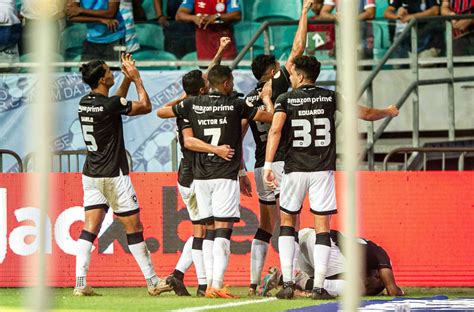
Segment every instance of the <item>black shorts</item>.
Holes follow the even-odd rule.
[[[370,272],[372,270],[378,270],[383,268],[387,268],[392,269],[391,262],[389,257],[386,251],[381,247],[371,241],[367,241],[366,250],[366,272]]]
[[[87,61],[96,59],[100,60],[109,61],[119,61],[119,51],[114,51],[114,47],[121,44],[120,40],[110,43],[95,43],[85,40],[83,44],[83,50],[82,54],[81,61]]]

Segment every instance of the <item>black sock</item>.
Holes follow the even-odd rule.
[[[180,271],[175,269],[172,274],[173,276],[182,281],[184,280],[184,273]]]

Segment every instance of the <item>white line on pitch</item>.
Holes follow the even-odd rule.
[[[251,300],[236,302],[232,302],[224,304],[216,305],[210,305],[194,307],[184,308],[185,309],[174,310],[174,312],[186,312],[203,311],[222,308],[226,308],[240,306],[252,304],[256,304],[268,302],[277,300],[277,298],[273,297],[271,298],[261,299]]]

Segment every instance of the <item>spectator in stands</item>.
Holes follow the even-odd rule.
[[[417,17],[435,16],[439,14],[439,0],[390,0],[390,4],[385,11],[384,15],[385,19],[396,20],[395,40],[399,36],[410,20]],[[442,39],[443,30],[439,26],[439,21],[431,21],[427,22],[418,22],[418,52],[420,57],[434,57],[440,54],[443,45],[443,37]],[[411,39],[408,35],[402,42],[398,49],[394,53],[395,57],[406,58],[411,50]]]
[[[315,50],[325,50],[329,52],[328,54],[332,56],[334,55],[335,39],[335,24],[308,24],[308,32],[314,32],[323,34],[319,38],[322,40],[315,40]],[[315,15],[309,20],[315,20],[315,21],[324,19],[320,15],[322,8],[323,8],[324,0],[315,0],[312,5],[311,9]],[[307,41],[312,40],[312,37]]]
[[[138,38],[135,27],[135,22],[133,4],[133,0],[122,0],[120,3],[120,13],[124,19],[125,27],[125,44],[127,53],[132,53],[138,51],[140,48],[140,46]]]
[[[176,21],[175,17],[182,2],[182,0],[167,0],[166,11],[161,0],[154,0],[154,5],[158,22],[162,26],[165,39],[164,42],[164,50],[174,54],[177,58],[181,58],[188,53],[196,51],[195,26],[188,23],[181,23]]]
[[[16,0],[0,0],[0,62],[15,62],[19,61],[19,57],[18,44],[21,38],[22,29],[20,21],[18,17],[18,13],[16,7]]]
[[[196,31],[196,40],[197,56],[199,60],[211,60],[216,53],[219,47],[219,41],[220,37],[231,37],[231,44],[224,53],[223,59],[233,59],[237,54],[233,32],[232,22],[237,22],[241,20],[241,10],[238,0],[202,0],[198,1],[192,0],[183,0],[183,1],[176,15],[176,20],[188,23],[194,23]]]
[[[146,14],[145,11],[142,6],[143,0],[131,0],[132,3],[134,20],[136,22],[143,22],[147,20]]]
[[[32,30],[36,28],[36,22],[40,17],[40,1],[36,0],[21,0],[21,15],[23,18],[23,40],[22,53],[28,53],[32,52],[28,47],[29,43],[34,35],[34,31]],[[59,52],[61,45],[60,39],[60,34],[65,28],[65,16],[64,11],[66,0],[49,0],[48,11],[48,16],[55,21],[54,26],[54,30],[57,34],[56,38],[57,38],[56,48]]]
[[[474,55],[474,19],[461,19],[452,21],[453,31],[453,51],[455,56],[461,56]],[[441,10],[441,14],[446,16],[455,15],[474,14],[474,0],[443,0]]]
[[[79,0],[69,0],[66,11],[69,20],[73,22],[80,22],[87,23],[88,33],[83,45],[83,52],[81,60],[84,61],[95,59],[108,60],[119,60],[119,52],[115,51],[114,47],[122,44],[125,36],[125,25],[124,20],[119,10],[120,2],[112,0]]]
[[[375,19],[375,8],[376,10],[375,0],[361,0],[359,3],[359,13],[358,18],[361,22],[360,23],[360,43],[359,52],[361,58],[373,58],[373,34],[372,25],[368,21]],[[337,13],[338,7],[338,0],[324,0],[324,4],[321,10],[320,17],[326,19],[335,20],[339,20],[339,14]],[[336,8],[336,13],[330,13]]]

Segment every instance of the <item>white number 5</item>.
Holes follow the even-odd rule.
[[[93,135],[92,136],[93,130],[93,126],[91,125],[83,125],[82,128],[84,138],[88,151],[97,151],[98,149],[98,147],[95,139]]]

